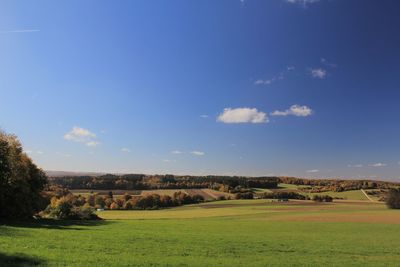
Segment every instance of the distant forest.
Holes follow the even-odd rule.
[[[50,177],[49,181],[51,185],[56,185],[71,189],[113,190],[138,190],[161,189],[194,189],[211,188],[216,190],[225,191],[231,190],[235,188],[277,188],[279,181],[279,177],[257,177],[253,178],[229,176],[187,176],[165,175],[149,175],[139,174],[117,175],[108,174],[100,176],[76,176],[54,177]]]
[[[399,183],[381,181],[365,180],[345,180],[323,179],[308,179],[289,177],[250,177],[228,176],[188,176],[166,175],[149,175],[139,174],[117,175],[108,174],[97,176],[77,176],[49,177],[49,184],[64,187],[70,189],[107,190],[142,190],[165,189],[196,189],[209,188],[221,191],[234,193],[245,188],[264,188],[269,189],[278,188],[279,183],[302,185],[309,189],[315,190],[315,192],[332,191],[342,192],[341,191],[364,189],[386,189],[399,186]]]

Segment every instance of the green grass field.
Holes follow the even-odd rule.
[[[291,201],[287,203],[279,203],[262,200],[231,200],[153,211],[105,211],[98,214],[107,220],[87,222],[62,222],[52,221],[30,222],[0,222],[0,266],[27,266],[31,265],[50,266],[399,266],[400,252],[398,248],[400,235],[400,211],[389,210],[382,204],[366,202],[343,201],[331,204],[318,204],[308,201]]]
[[[307,193],[297,189],[308,187],[306,186],[301,185],[285,184],[279,184],[279,185],[278,189],[274,189],[273,191],[288,190],[297,192],[304,195],[308,195],[311,199],[314,195],[328,195],[334,198],[341,198],[347,200],[363,200],[368,201],[368,198],[363,194],[361,190],[352,190],[340,192],[329,191],[318,193]]]

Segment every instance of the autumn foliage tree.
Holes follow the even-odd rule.
[[[47,182],[47,178],[44,172],[36,166],[23,150],[22,146],[17,137],[0,131],[0,217],[30,217],[42,209],[46,206],[46,201],[42,196],[42,192]]]

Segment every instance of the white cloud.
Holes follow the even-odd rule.
[[[74,126],[72,130],[64,135],[64,139],[70,141],[85,143],[86,146],[91,147],[96,147],[101,144],[96,139],[95,141],[96,135],[87,129],[75,126]]]
[[[375,164],[370,164],[371,167],[384,167],[388,165],[384,163],[373,163]]]
[[[349,164],[348,167],[351,168],[361,168],[364,166],[361,164],[357,164],[353,165]]]
[[[313,68],[315,69],[310,69],[311,76],[314,78],[322,79],[326,78],[327,74],[327,71],[321,68]]]
[[[31,150],[26,150],[25,153],[28,154],[32,154],[34,152]]]
[[[271,78],[273,79],[265,80],[259,79],[254,82],[255,85],[268,85],[275,81],[275,78]]]
[[[132,151],[130,149],[123,147],[125,148],[121,148],[121,152],[129,153]]]
[[[316,173],[320,171],[317,169],[313,169],[311,170],[307,170],[307,173]]]
[[[313,114],[313,110],[310,108],[306,106],[294,105],[293,104],[290,108],[284,111],[279,111],[277,110],[271,113],[272,116],[286,116],[291,115],[300,117],[304,117],[309,116]]]
[[[169,153],[173,154],[183,154],[184,152],[178,150],[174,150]]]
[[[217,121],[225,123],[266,123],[268,122],[268,118],[267,114],[261,111],[259,111],[255,108],[225,108],[223,112],[218,116]]]
[[[204,152],[200,151],[193,151],[191,152],[190,153],[197,156],[203,156],[206,154]]]
[[[311,4],[319,2],[321,0],[285,0],[285,2],[292,4],[297,4],[302,6],[305,7],[309,4]]]
[[[98,147],[96,146],[100,145],[100,143],[96,141],[90,141],[86,143],[86,146],[91,147]]]
[[[201,117],[199,118],[205,118],[203,119],[210,117],[208,115],[204,114],[199,116]]]
[[[96,136],[95,134],[84,128],[74,126],[72,130],[64,135],[64,139],[72,141],[81,142],[85,142],[92,138],[95,138]]]
[[[39,150],[37,151],[36,152],[36,153],[41,155],[45,153]]]

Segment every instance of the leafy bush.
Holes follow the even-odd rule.
[[[386,200],[386,203],[389,208],[394,209],[400,209],[400,189],[391,189],[389,192],[388,196]]]
[[[318,202],[332,202],[333,200],[333,198],[331,196],[327,195],[314,195],[312,199],[313,201]]]
[[[305,200],[309,198],[301,194],[294,192],[273,192],[271,193],[264,193],[259,195],[260,198],[267,199],[294,199]]]
[[[251,192],[246,192],[242,193],[239,193],[235,194],[235,199],[252,199],[254,198],[254,194]]]
[[[46,210],[41,213],[42,217],[49,218],[64,220],[68,219],[75,220],[89,220],[100,219],[95,213],[95,209],[88,204],[81,206],[74,206],[73,204],[76,199],[73,195],[67,195],[69,196],[64,196],[60,198],[54,197],[51,199],[51,203],[46,209]]]

